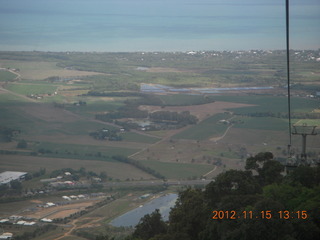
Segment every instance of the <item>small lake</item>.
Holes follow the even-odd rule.
[[[110,223],[112,226],[121,227],[121,226],[125,227],[136,226],[144,215],[149,214],[153,212],[157,209],[158,209],[162,216],[163,220],[168,220],[170,211],[172,207],[174,207],[176,201],[179,195],[175,194],[168,194],[163,196],[162,196],[151,201],[120,216],[111,221]]]

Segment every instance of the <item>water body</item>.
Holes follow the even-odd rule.
[[[195,94],[218,93],[231,91],[252,90],[269,90],[274,88],[272,86],[258,87],[243,87],[223,88],[180,88],[182,89],[177,88],[173,88],[168,86],[157,84],[141,84],[140,89],[141,92],[150,93],[156,93],[173,92],[190,93]]]
[[[261,49],[285,49],[285,1],[272,0],[134,0],[0,0],[0,50],[51,51],[171,51],[206,50],[238,50]],[[318,49],[320,45],[320,0],[291,0],[291,47],[297,49]]]
[[[170,208],[174,207],[176,201],[179,195],[175,194],[168,194],[161,197],[155,199],[142,206],[132,210],[123,215],[120,216],[112,221],[111,222],[110,224],[117,227],[126,226],[124,227],[136,226],[139,222],[139,221],[144,215],[149,214],[153,212],[158,208],[164,220],[168,220],[170,209]]]

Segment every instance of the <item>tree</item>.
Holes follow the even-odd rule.
[[[206,187],[205,195],[208,200],[211,207],[217,207],[217,204],[220,203],[221,199],[227,196],[231,196],[252,195],[263,192],[257,180],[253,177],[251,172],[247,171],[230,170],[221,174],[217,177],[215,182],[209,183]]]
[[[161,234],[165,234],[167,231],[167,227],[165,223],[162,219],[159,209],[156,209],[153,213],[145,215],[140,221],[136,227],[136,228],[132,236],[135,239],[147,240],[157,235]]]
[[[99,176],[103,182],[104,181],[107,179],[107,174],[104,170],[102,173],[101,171]]]
[[[261,152],[254,156],[247,159],[245,169],[248,170],[254,170],[258,172],[258,178],[260,182],[262,185],[266,185],[271,184],[275,182],[280,182],[282,179],[281,171],[282,173],[284,170],[284,166],[279,162],[275,160],[273,160],[273,154],[270,152]]]
[[[320,168],[310,168],[306,167],[298,168],[295,174],[282,177],[281,173],[283,166],[273,159],[272,153],[259,153],[247,161],[247,169],[254,170],[260,175],[254,176],[251,171],[245,171],[231,170],[221,174],[213,181],[206,186],[205,190],[189,188],[180,193],[175,206],[170,213],[167,232],[155,235],[150,238],[138,236],[129,240],[210,240],[214,239],[237,240],[257,239],[266,240],[274,239],[293,240],[317,239],[320,233],[320,187],[319,183],[320,175]],[[280,218],[280,213],[285,211],[289,212],[290,216],[284,214]],[[216,212],[223,213],[218,217],[214,217]],[[237,215],[231,218],[232,211]],[[245,210],[247,217],[242,216]]]
[[[99,235],[101,236],[97,236],[95,240],[114,240],[114,238],[110,238],[108,235]]]
[[[263,185],[266,185],[274,183],[280,183],[283,177],[281,173],[284,171],[284,166],[279,162],[275,160],[269,160],[265,162],[264,161],[263,167],[259,169],[258,169],[260,181],[261,181]]]
[[[319,174],[320,172],[320,167],[314,168],[313,168],[306,166],[300,166],[294,170],[290,175],[289,178],[295,183],[299,183],[306,187],[310,188],[319,184],[320,182]]]
[[[195,240],[199,239],[199,234],[205,227],[207,220],[210,216],[210,209],[207,208],[207,204],[204,200],[204,196],[203,192],[199,189],[193,189],[189,188],[179,194],[179,197],[174,208],[171,211],[169,218],[170,225],[169,223],[168,233],[173,236],[173,239],[178,240]]]
[[[12,181],[10,183],[11,188],[15,190],[20,191],[22,190],[22,185],[20,181],[16,180]]]
[[[23,149],[27,148],[28,145],[26,141],[24,140],[20,140],[17,145],[17,148]]]

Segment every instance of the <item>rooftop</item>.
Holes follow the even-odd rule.
[[[10,182],[14,180],[18,180],[20,179],[28,173],[26,172],[22,172],[10,171],[7,171],[0,173],[0,185],[9,183]]]

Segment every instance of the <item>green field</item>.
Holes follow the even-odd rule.
[[[90,157],[97,158],[102,160],[115,161],[109,158],[116,155],[121,155],[128,156],[136,152],[136,149],[131,149],[124,147],[96,146],[92,145],[70,144],[64,144],[48,142],[44,142],[35,145],[35,151],[44,151],[45,156],[55,157],[83,159],[90,158]]]
[[[256,105],[251,107],[232,109],[228,109],[237,114],[260,113],[271,113],[275,114],[282,113],[287,113],[288,106],[288,102],[287,97],[267,96],[215,96],[214,99],[218,101],[234,102],[247,104],[251,104]],[[291,102],[292,112],[308,112],[314,110],[315,108],[319,108],[319,100],[313,99],[292,97]]]
[[[230,115],[226,114],[217,114],[213,116],[208,118],[201,122],[196,125],[192,126],[186,130],[174,136],[175,139],[185,139],[202,140],[207,139],[211,137],[215,137],[223,135],[226,130],[227,130],[228,126],[228,125],[218,122],[221,120],[230,118]]]
[[[288,120],[280,118],[262,117],[255,117],[257,118],[249,117],[241,117],[239,116],[232,120],[237,121],[241,123],[237,123],[233,126],[236,128],[253,129],[263,130],[278,131],[285,131],[288,127]]]
[[[0,95],[0,105],[5,104],[3,105],[8,105],[12,103],[15,103],[23,101],[21,98],[21,97],[13,95],[9,93],[3,93],[1,94]]]
[[[12,81],[13,80],[18,76],[8,71],[0,70],[0,82]]]
[[[61,125],[59,129],[68,135],[89,135],[89,133],[105,128],[111,130],[115,130],[120,128],[114,127],[116,126],[108,125],[103,123],[91,121],[80,120],[78,121],[67,122],[62,124]]]
[[[3,127],[4,126],[25,131],[31,133],[35,128],[36,119],[31,119],[26,116],[22,113],[24,112],[19,111],[16,109],[18,101],[16,98],[14,104],[8,104],[5,108],[4,106],[0,106],[1,114],[0,123]]]
[[[204,104],[210,102],[212,102],[214,98],[213,96],[193,95],[177,94],[175,95],[165,95],[159,96],[164,105],[173,106],[180,106],[197,105]]]
[[[124,104],[122,99],[108,100],[103,101],[98,99],[92,100],[92,98],[84,97],[77,97],[79,100],[86,101],[87,105],[85,106],[80,107],[70,106],[66,106],[66,109],[75,113],[83,116],[90,117],[95,116],[95,114],[108,112],[110,111],[114,111],[120,107],[124,105]],[[76,102],[76,101],[77,100],[73,101]]]
[[[187,179],[198,178],[214,169],[214,166],[212,165],[197,164],[179,163],[173,163],[154,161],[140,161],[144,165],[151,168],[155,170],[166,177],[168,179]]]
[[[38,94],[55,94],[53,93],[57,91],[57,86],[50,85],[44,84],[21,84],[9,84],[6,88],[9,90],[19,94],[25,95]]]
[[[132,132],[124,132],[126,133],[122,133],[121,135],[123,139],[124,140],[129,142],[133,142],[150,143],[155,143],[160,140],[159,138],[148,136],[140,134],[139,134]]]

